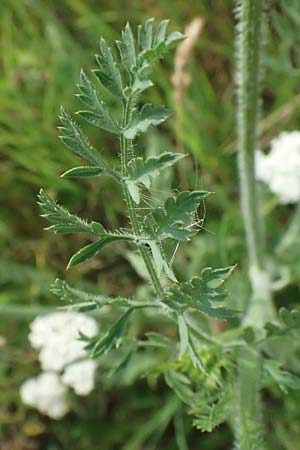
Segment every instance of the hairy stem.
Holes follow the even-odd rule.
[[[242,0],[238,7],[239,20],[238,29],[238,65],[237,69],[238,95],[237,113],[238,153],[241,205],[244,224],[249,262],[249,273],[253,294],[245,320],[247,324],[263,325],[265,321],[269,319],[272,312],[271,285],[268,272],[266,268],[266,249],[265,240],[255,177],[255,151],[258,146],[258,127],[260,96],[261,50],[264,35],[263,31],[265,16],[264,12],[265,0]]]
[[[253,353],[251,349],[244,348],[239,351],[238,361],[239,367],[239,375],[237,397],[235,415],[233,424],[235,431],[235,445],[234,450],[264,450],[264,440],[259,390],[262,376],[262,361],[259,355]]]
[[[139,250],[151,279],[154,288],[159,298],[163,298],[163,289],[152,262],[147,250],[139,245]],[[139,237],[140,233],[140,229],[138,219],[133,201],[131,197],[125,182],[123,182],[123,190],[128,212],[134,235]],[[128,164],[132,156],[132,144],[130,140],[126,139],[123,134],[121,137],[121,157],[122,175],[124,179],[128,173]],[[122,120],[122,125],[124,129],[129,122],[132,112],[132,108],[131,99],[128,99],[124,105],[123,109]]]
[[[255,177],[255,151],[258,145],[258,126],[260,98],[261,53],[263,38],[265,0],[241,0],[238,4],[238,65],[237,69],[238,95],[237,113],[238,137],[238,156],[240,183],[241,206],[245,231],[249,263],[249,273],[252,289],[252,295],[243,322],[247,325],[254,325],[260,329],[273,312],[270,277],[266,267],[266,247]],[[260,408],[260,385],[262,374],[262,361],[259,354],[253,353],[251,349],[246,348],[239,351],[238,360],[238,367],[239,373],[237,391],[236,413],[234,424],[237,450],[260,450],[264,449]]]

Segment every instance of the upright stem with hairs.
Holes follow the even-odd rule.
[[[272,317],[273,311],[270,277],[266,265],[266,249],[262,218],[260,212],[258,195],[255,178],[255,151],[258,145],[258,131],[260,96],[260,81],[262,70],[262,47],[264,40],[265,14],[265,0],[242,0],[237,4],[238,24],[237,48],[238,52],[237,73],[237,122],[238,144],[238,162],[240,181],[240,196],[249,263],[249,274],[252,290],[252,294],[243,321],[245,325],[254,325],[262,329],[264,322]],[[240,450],[260,450],[264,448],[262,433],[259,392],[262,373],[262,363],[260,355],[250,349],[244,348],[239,354],[239,377],[236,414],[235,421],[236,448]]]

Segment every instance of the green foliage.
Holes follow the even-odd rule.
[[[135,202],[139,205],[140,201],[139,185],[143,185],[149,189],[151,185],[151,178],[157,176],[160,172],[162,170],[174,164],[181,159],[183,155],[167,152],[163,152],[160,156],[156,157],[150,157],[145,160],[142,157],[134,158],[129,162],[128,167],[128,178],[126,179],[126,183],[130,194]]]
[[[88,160],[95,165],[101,167],[105,167],[105,163],[98,153],[90,144],[78,125],[71,118],[62,106],[61,111],[60,118],[62,125],[59,129],[61,133],[60,137],[63,143],[72,151],[81,157]]]
[[[106,296],[92,294],[76,289],[70,287],[65,281],[57,278],[51,287],[51,292],[60,298],[62,301],[71,303],[66,308],[69,310],[76,310],[82,312],[91,311],[99,308],[105,305],[110,304],[114,301],[118,302],[118,300],[112,299]]]
[[[225,308],[222,304],[226,298],[227,294],[222,285],[225,280],[232,272],[234,268],[230,267],[226,269],[215,269],[207,268],[203,270],[200,277],[195,277],[190,281],[177,284],[168,289],[166,296],[167,298],[166,303],[173,309],[181,313],[190,308],[195,309],[206,315],[222,320],[226,320],[232,318],[237,317],[237,312],[229,308]]]
[[[82,336],[88,343],[85,347],[86,349],[91,351],[91,357],[96,358],[111,351],[114,348],[118,348],[122,341],[125,326],[129,317],[132,313],[134,309],[130,307],[109,329],[106,334],[103,335],[99,338],[89,339]]]
[[[67,268],[68,269],[83,263],[87,261],[96,255],[108,244],[115,241],[126,240],[133,240],[133,237],[129,237],[125,235],[108,235],[104,234],[100,239],[94,242],[83,247],[70,258]]]
[[[108,110],[103,102],[104,101],[99,100],[97,93],[93,87],[91,82],[87,77],[83,71],[81,71],[80,78],[80,82],[78,86],[80,93],[76,95],[83,103],[91,109],[91,111],[78,111],[77,114],[89,123],[104,130],[114,134],[119,134],[119,129],[111,117]]]
[[[160,175],[161,171],[181,160],[183,155],[167,152],[155,157],[144,158],[135,156],[131,141],[151,126],[157,126],[171,115],[171,109],[146,104],[139,111],[135,106],[138,101],[138,95],[151,83],[144,75],[150,73],[150,64],[163,55],[165,51],[183,37],[178,33],[166,34],[167,21],[162,21],[153,35],[153,19],[139,29],[138,46],[128,23],[122,34],[122,41],[117,42],[122,64],[117,66],[104,40],[100,42],[101,56],[97,59],[100,69],[95,72],[101,83],[112,93],[122,99],[122,121],[118,124],[113,120],[106,104],[101,100],[86,75],[81,71],[78,97],[91,111],[79,111],[79,116],[95,126],[118,136],[120,140],[120,172],[112,171],[88,142],[79,127],[62,108],[61,117],[63,123],[61,139],[69,149],[93,164],[88,167],[77,167],[66,172],[63,177],[84,177],[110,174],[121,184],[132,229],[129,233],[122,229],[109,233],[101,223],[86,221],[72,214],[41,191],[39,198],[44,217],[55,224],[48,228],[56,233],[85,232],[96,236],[96,240],[81,248],[69,261],[68,269],[80,264],[95,256],[112,241],[126,240],[137,246],[151,280],[154,293],[153,301],[142,302],[118,297],[114,299],[104,296],[92,295],[68,286],[64,281],[57,280],[52,288],[54,293],[70,304],[69,308],[79,311],[92,311],[107,305],[123,309],[119,319],[98,336],[92,339],[82,336],[93,358],[99,358],[129,344],[125,335],[128,324],[134,310],[157,308],[169,318],[178,320],[179,335],[179,359],[189,357],[194,367],[207,377],[208,366],[202,360],[196,347],[192,330],[184,313],[194,309],[205,315],[223,320],[236,317],[236,311],[223,306],[227,295],[221,284],[232,274],[233,267],[216,270],[209,268],[203,270],[200,277],[194,277],[190,281],[178,283],[167,258],[163,243],[167,239],[177,246],[179,241],[188,241],[198,230],[194,222],[199,205],[209,194],[205,191],[185,191],[170,196],[162,207],[156,207],[143,214],[136,211],[135,204],[141,205],[141,211],[146,210],[142,189],[147,188],[152,194],[151,181]],[[204,430],[210,430],[225,419],[227,412],[224,394],[205,398],[199,393],[195,402],[191,392],[185,400],[190,399],[192,412],[197,418],[196,426]],[[162,348],[169,348],[170,344],[164,336],[152,333],[140,344]],[[133,344],[129,346],[129,353],[125,353],[124,361],[118,367],[126,365],[133,350],[139,347],[133,338]],[[171,280],[171,285],[164,289],[161,283],[162,273]],[[121,68],[125,76],[126,81],[121,81]],[[170,375],[165,379],[172,386]],[[179,389],[174,385],[175,392]],[[175,371],[175,380],[178,375]]]
[[[124,97],[122,80],[120,72],[114,60],[111,50],[107,45],[104,39],[101,37],[100,44],[100,49],[101,55],[96,55],[96,59],[100,69],[94,71],[100,82],[103,86],[109,90],[112,94],[121,99]]]
[[[86,261],[96,255],[108,244],[115,241],[136,241],[134,236],[124,232],[113,233],[107,232],[101,224],[96,222],[89,222],[76,216],[71,213],[52,199],[41,189],[39,196],[39,204],[44,214],[42,216],[54,224],[47,228],[51,232],[63,234],[79,232],[88,233],[101,238],[98,240],[82,248],[72,256],[68,264],[68,269]]]
[[[196,233],[196,230],[192,223],[196,211],[200,203],[208,194],[208,192],[202,191],[195,191],[193,192],[181,192],[175,196],[166,200],[164,207],[160,207],[153,210],[150,215],[146,217],[144,227],[147,233],[148,232],[152,239],[156,239],[171,238],[179,240],[187,240]]]
[[[279,312],[279,321],[276,323],[272,322],[268,322],[264,325],[267,332],[267,336],[270,337],[299,334],[300,330],[300,311],[297,309],[289,310],[286,308],[281,308]]]
[[[286,394],[288,393],[288,388],[293,389],[300,389],[300,376],[296,375],[284,370],[279,366],[281,366],[279,362],[274,360],[264,360],[264,366],[265,372],[277,383],[282,391]]]
[[[238,385],[240,393],[237,429],[241,430],[237,444],[243,450],[256,450],[265,444],[258,423],[259,401],[257,397],[262,370],[284,389],[300,387],[298,377],[281,369],[279,363],[270,359],[263,362],[254,329],[247,327],[238,329],[235,340],[218,339],[213,336],[207,320],[229,321],[232,325],[239,321],[240,312],[227,305],[227,293],[222,286],[234,271],[232,266],[221,269],[206,268],[185,282],[176,280],[184,278],[173,270],[173,258],[180,243],[188,241],[199,231],[198,209],[210,192],[200,190],[171,193],[161,206],[152,187],[162,170],[180,161],[181,154],[167,152],[152,157],[136,156],[137,147],[133,141],[148,129],[159,125],[171,116],[171,109],[148,103],[140,107],[141,93],[153,85],[150,77],[153,63],[162,57],[167,50],[182,39],[182,34],[174,32],[167,36],[167,21],[161,22],[155,30],[152,18],[139,28],[137,41],[128,23],[122,33],[122,41],[116,41],[121,60],[115,61],[112,52],[104,40],[100,40],[100,56],[96,57],[99,67],[95,73],[102,86],[120,100],[117,112],[112,111],[102,90],[97,91],[83,71],[81,71],[78,97],[90,110],[78,112],[78,117],[116,137],[120,145],[120,163],[118,169],[111,169],[102,156],[92,147],[80,128],[62,108],[61,115],[61,139],[72,152],[89,161],[92,165],[76,167],[64,173],[63,178],[87,178],[106,174],[112,176],[122,190],[131,230],[121,228],[111,232],[98,222],[88,222],[74,215],[55,202],[42,191],[39,197],[44,217],[55,223],[49,229],[57,233],[85,232],[94,236],[96,240],[82,247],[69,261],[68,268],[76,266],[95,256],[111,242],[124,241],[136,247],[151,283],[146,292],[146,300],[99,296],[77,290],[60,281],[56,281],[53,292],[71,304],[68,308],[80,311],[95,311],[108,304],[113,312],[117,309],[119,318],[104,327],[99,336],[92,339],[82,335],[91,356],[104,362],[119,354],[117,363],[110,366],[110,375],[116,377],[134,368],[133,360],[144,354],[154,356],[146,370],[139,369],[138,374],[156,377],[161,374],[180,400],[187,405],[195,427],[203,431],[211,431],[225,420],[232,424],[234,392]],[[153,317],[162,317],[173,327],[178,326],[178,336],[173,335],[170,339],[156,332],[149,334],[147,328],[135,329],[133,312],[147,316],[148,309],[160,312]],[[190,317],[199,315],[205,324],[204,330],[192,324]],[[297,319],[294,312],[291,318],[283,318],[291,326]],[[254,380],[249,394],[246,386]],[[176,250],[170,258],[170,250]],[[267,324],[268,334],[272,326]]]
[[[59,204],[47,195],[45,191],[41,189],[38,197],[40,206],[43,213],[42,217],[55,224],[48,227],[48,230],[52,231],[56,233],[89,232],[87,233],[96,234],[100,231],[102,232],[104,231],[98,223],[98,228],[95,222],[90,223],[72,214],[65,208]]]
[[[171,109],[161,106],[162,107],[157,107],[150,104],[145,104],[140,111],[133,111],[131,120],[129,122],[124,131],[124,136],[128,139],[134,139],[137,135],[141,133],[145,133],[151,125],[156,126],[168,119],[173,113]]]
[[[167,37],[166,33],[169,21],[167,20],[160,21],[154,33],[154,19],[148,19],[144,25],[140,25],[138,29],[138,44],[141,51],[138,56],[138,60],[139,72],[144,72],[148,65],[163,57],[166,51],[170,49],[174,45],[181,41],[184,37],[181,33],[177,32],[170,33]]]
[[[209,347],[203,347],[201,351],[198,351],[198,356],[201,360],[203,365],[203,369],[200,373],[196,368],[192,372],[188,364],[193,363],[191,356],[186,356],[177,364],[176,371],[174,369],[166,372],[164,376],[167,383],[176,393],[183,403],[187,404],[190,413],[193,417],[193,422],[194,426],[202,431],[211,431],[230,416],[233,406],[233,384],[232,373],[230,367],[230,358],[221,356],[219,348],[213,346]]]

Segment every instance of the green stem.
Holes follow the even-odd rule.
[[[239,7],[238,66],[238,103],[237,107],[238,141],[238,156],[240,183],[241,206],[244,224],[249,262],[249,274],[253,293],[245,319],[245,323],[260,326],[273,314],[270,277],[266,265],[266,247],[263,229],[263,220],[261,215],[255,176],[255,151],[258,147],[258,126],[260,95],[261,51],[263,39],[263,31],[265,15],[264,10],[265,0],[242,0]]]
[[[154,288],[159,298],[163,298],[163,289],[152,262],[147,250],[141,246],[139,246],[139,250],[151,279]],[[140,235],[140,229],[138,219],[133,201],[131,197],[125,182],[122,182],[124,195],[127,206],[129,217],[132,227],[134,235],[137,237]],[[122,175],[124,179],[128,174],[128,164],[133,154],[132,149],[132,145],[131,141],[125,138],[124,134],[122,134],[121,139],[121,155]],[[132,102],[129,98],[124,105],[123,110],[122,126],[125,128],[129,121],[132,113]]]
[[[261,54],[263,38],[265,0],[240,0],[238,7],[239,20],[238,27],[238,103],[237,107],[238,143],[238,156],[240,183],[241,206],[245,231],[249,263],[249,276],[252,288],[252,295],[243,321],[244,325],[253,325],[262,330],[264,323],[273,315],[273,308],[270,277],[266,265],[266,248],[263,227],[263,220],[261,216],[255,174],[255,152],[258,147],[258,130],[260,98]],[[260,392],[262,372],[262,359],[260,355],[253,352],[250,348],[244,347],[238,351],[238,379],[236,409],[235,417],[233,422],[236,440],[236,450],[262,450],[264,446],[261,419]]]
[[[239,351],[238,361],[239,373],[236,408],[233,425],[235,430],[235,450],[264,450],[264,440],[260,399],[260,393],[259,389],[261,385],[262,373],[262,360],[260,355],[253,353],[252,349],[244,348]]]

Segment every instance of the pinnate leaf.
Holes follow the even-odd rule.
[[[195,309],[208,316],[221,320],[226,320],[237,317],[238,312],[232,309],[223,307],[223,304],[227,296],[227,292],[223,289],[222,285],[225,278],[221,281],[220,280],[218,271],[210,268],[206,268],[202,272],[200,277],[193,277],[190,281],[176,284],[170,287],[166,293],[165,302],[175,311],[182,314],[185,311],[190,308]],[[231,274],[235,267],[226,268],[226,279]]]
[[[117,44],[123,64],[127,71],[131,72],[136,65],[136,55],[135,40],[129,23],[127,23],[122,33],[122,41],[117,41]]]
[[[72,214],[65,208],[56,202],[41,189],[39,196],[39,204],[43,212],[42,216],[54,224],[47,228],[50,231],[57,233],[64,233],[85,232],[101,238],[98,240],[80,249],[69,261],[68,268],[75,266],[88,260],[97,254],[108,244],[114,241],[123,240],[135,241],[135,237],[129,234],[118,232],[113,233],[106,231],[104,227],[98,222],[89,222],[78,217]]]
[[[94,72],[101,84],[109,91],[115,96],[121,99],[124,98],[122,78],[120,72],[116,63],[114,60],[113,55],[111,49],[107,45],[104,39],[101,37],[100,44],[100,55],[96,55],[96,59],[100,69],[95,70]]]
[[[94,338],[90,340],[90,342],[85,348],[91,351],[91,357],[96,358],[107,353],[114,348],[118,348],[122,340],[124,329],[126,325],[128,319],[134,310],[134,308],[129,308],[112,326],[104,335],[97,339]]]
[[[79,111],[77,114],[91,124],[97,127],[114,134],[119,134],[119,129],[118,127],[111,117],[109,112],[103,102],[98,97],[97,93],[93,87],[91,81],[87,77],[83,71],[81,71],[80,78],[80,82],[78,85],[80,92],[77,96],[83,103],[89,107],[93,111]]]
[[[139,25],[138,30],[138,44],[141,50],[145,50],[151,48],[152,44],[153,34],[153,28],[154,20],[155,19],[151,18],[146,21],[144,25]]]
[[[205,191],[195,191],[191,192],[187,191],[183,191],[177,195],[166,200],[164,207],[156,208],[145,220],[145,230],[149,233],[152,238],[159,239],[170,237],[179,240],[187,240],[195,233],[195,229],[192,227],[188,228],[194,219],[194,215],[200,203],[209,193]]]
[[[67,147],[76,154],[81,157],[89,161],[93,164],[100,167],[106,168],[107,166],[105,162],[100,155],[92,146],[89,142],[87,138],[83,133],[78,125],[69,115],[64,109],[65,108],[61,107],[60,118],[63,126],[59,127],[61,134],[60,138]]]
[[[265,326],[266,331],[268,337],[273,337],[279,336],[299,334],[300,332],[300,310],[298,309],[289,310],[284,307],[279,310],[279,320],[276,322],[267,322]]]
[[[54,283],[52,284],[50,289],[52,293],[59,297],[62,301],[71,303],[67,306],[65,308],[69,310],[75,310],[81,312],[89,311],[94,310],[100,308],[105,305],[110,305],[112,304],[120,306],[126,306],[130,303],[129,299],[118,297],[112,298],[105,295],[94,294],[83,291],[70,287],[65,281],[60,279],[56,279]]]
[[[176,153],[166,152],[157,157],[150,157],[145,160],[141,157],[135,158],[131,160],[128,166],[128,178],[126,179],[126,183],[129,191],[134,201],[139,204],[140,200],[139,189],[139,185],[143,185],[148,188],[150,187],[151,183],[151,178],[158,175],[160,171],[174,164],[178,161],[183,158],[183,155]]]
[[[166,52],[174,45],[184,39],[184,36],[179,32],[172,32],[167,37],[167,29],[169,21],[165,20],[159,23],[154,33],[154,22],[152,18],[146,22],[144,26],[142,25],[139,26],[138,41],[141,52],[138,57],[138,63],[139,67],[143,67],[146,64],[150,64],[154,62],[163,57]]]
[[[89,222],[77,216],[72,214],[65,208],[58,203],[49,196],[45,191],[41,189],[38,197],[39,201],[38,203],[43,213],[42,217],[55,224],[49,227],[48,230],[58,233],[85,232],[96,234],[93,226],[93,222]],[[102,226],[98,224],[100,227]]]
[[[202,400],[200,405],[196,405],[191,408],[191,414],[195,416],[193,423],[194,426],[199,429],[203,432],[211,432],[213,429],[226,420],[232,411],[232,407],[233,391],[231,385],[226,385],[222,390],[217,398],[210,402],[204,403]]]
[[[300,389],[300,377],[297,375],[284,370],[281,368],[281,364],[277,361],[273,360],[264,360],[264,369],[268,374],[279,386],[282,391],[287,394],[288,392],[288,388],[293,389]]]
[[[151,125],[156,126],[163,122],[167,119],[173,114],[172,110],[163,106],[154,106],[151,104],[145,104],[140,111],[135,111],[132,118],[124,131],[124,136],[128,139],[134,139],[138,134],[146,132]]]

